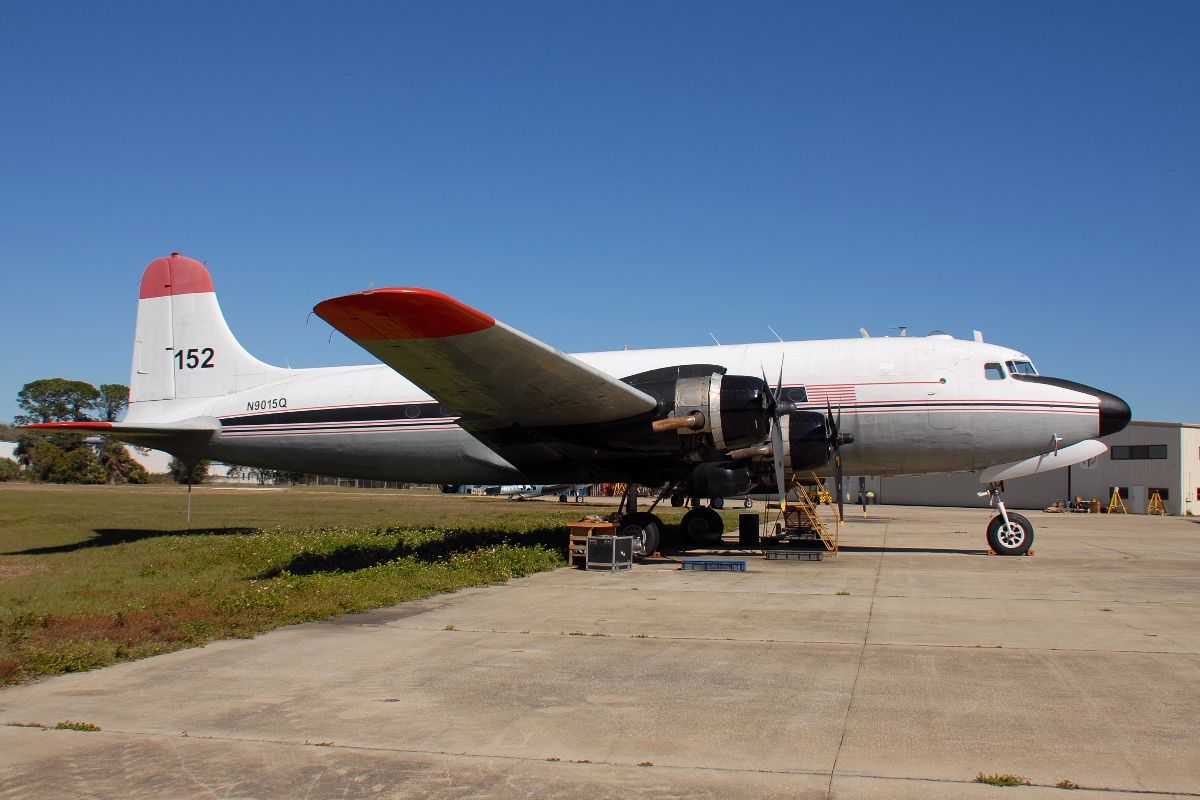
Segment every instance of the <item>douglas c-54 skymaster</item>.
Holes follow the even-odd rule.
[[[151,262],[141,280],[128,414],[122,422],[51,423],[29,427],[103,433],[130,443],[165,450],[186,461],[206,459],[281,470],[399,481],[468,484],[619,482],[661,488],[677,505],[692,501],[681,527],[691,539],[711,539],[723,530],[719,515],[699,501],[756,491],[780,491],[792,477],[808,473],[888,475],[977,470],[998,511],[987,527],[988,544],[998,554],[1023,555],[1034,541],[1030,521],[1003,508],[1001,481],[1091,459],[1107,449],[1094,438],[1121,430],[1131,418],[1128,404],[1108,392],[1038,374],[1028,356],[1007,348],[940,335],[565,354],[436,291],[414,288],[377,289],[327,300],[315,306],[316,314],[382,361],[382,365],[285,370],[258,361],[241,347],[223,319],[208,270],[195,260],[174,254]],[[636,510],[636,492],[630,491],[623,506],[622,531],[638,535],[643,552],[655,551],[663,526],[654,515]]]

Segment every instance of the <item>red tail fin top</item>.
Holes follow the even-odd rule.
[[[193,259],[182,256],[174,252],[171,256],[157,259],[150,263],[144,272],[141,284],[140,299],[145,299],[194,293],[214,292],[214,285],[210,274],[203,264]]]

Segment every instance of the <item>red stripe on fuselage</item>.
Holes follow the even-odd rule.
[[[345,296],[324,301],[314,308],[315,313],[331,325],[353,340],[402,340],[441,338],[483,331],[495,325],[493,318],[438,292],[416,288],[385,288]]]

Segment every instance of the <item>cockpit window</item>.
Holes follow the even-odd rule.
[[[1002,380],[1006,377],[1003,369],[999,363],[986,363],[984,366],[985,376],[987,380]]]
[[[1028,361],[1008,361],[1007,366],[1010,373],[1021,375],[1036,375],[1038,374],[1032,363]]]

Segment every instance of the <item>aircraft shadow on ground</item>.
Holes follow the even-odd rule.
[[[74,552],[91,548],[112,546],[152,538],[171,536],[199,536],[246,535],[259,532],[257,528],[229,527],[227,528],[202,528],[167,530],[135,529],[94,529],[92,538],[61,545],[31,548],[23,550],[3,553],[3,555],[43,555]]]
[[[927,547],[876,546],[858,545],[841,545],[838,550],[845,552],[878,553],[941,554],[968,555],[987,555],[988,549],[941,548]]]
[[[300,575],[328,572],[346,572],[374,566],[400,558],[411,557],[424,562],[443,561],[455,554],[500,545],[527,546],[541,546],[566,556],[565,528],[544,528],[526,532],[487,530],[449,530],[439,539],[415,543],[387,541],[376,544],[348,544],[324,553],[305,552],[297,555],[286,564],[257,576],[261,578],[275,577],[285,571]],[[258,528],[241,527],[163,530],[137,529],[96,529],[92,538],[66,544],[8,552],[3,555],[44,555],[74,552],[96,547],[103,547],[168,536],[202,536],[253,535],[261,532]]]
[[[518,532],[494,530],[450,530],[438,539],[417,542],[391,541],[377,543],[353,543],[337,547],[327,552],[302,552],[285,564],[262,573],[258,578],[273,578],[285,572],[296,575],[307,575],[329,572],[350,572],[375,566],[399,559],[409,558],[428,563],[444,561],[456,554],[503,545],[527,547],[541,546],[565,556],[567,548],[565,528],[540,528],[526,532]]]

